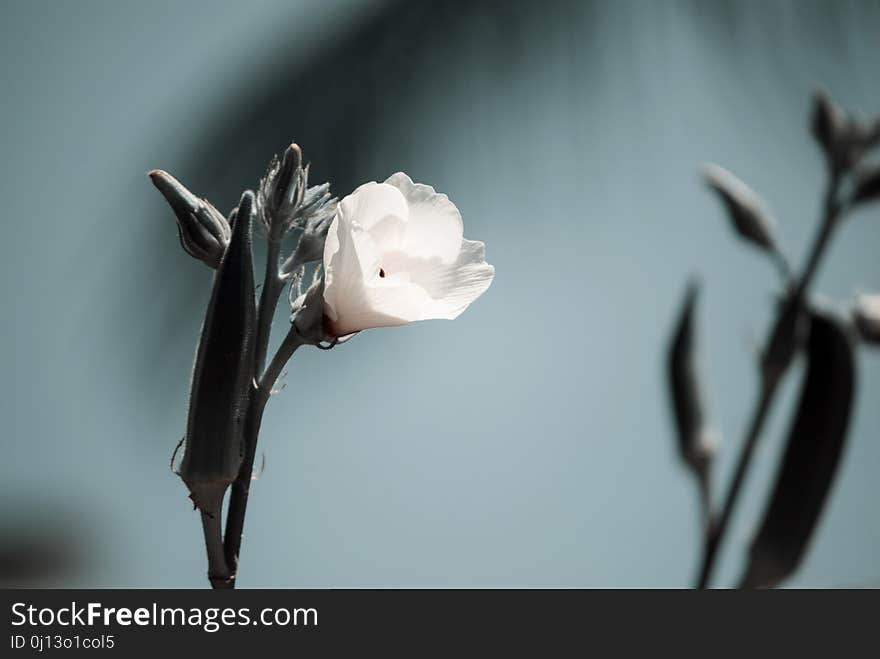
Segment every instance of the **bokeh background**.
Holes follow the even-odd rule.
[[[315,180],[330,180],[339,195],[400,169],[450,195],[464,214],[467,237],[484,241],[498,275],[491,289],[458,320],[367,332],[340,349],[297,353],[286,390],[269,404],[261,441],[267,466],[252,491],[238,583],[243,586],[686,586],[698,559],[698,508],[692,481],[677,460],[664,382],[664,350],[688,275],[700,272],[706,285],[700,326],[721,434],[721,477],[729,473],[755,393],[754,352],[772,312],[775,273],[759,254],[735,241],[716,202],[697,179],[698,164],[716,160],[739,174],[770,200],[790,255],[800,263],[815,222],[824,169],[806,130],[810,91],[821,83],[845,106],[880,112],[880,2],[859,1],[586,1],[578,2],[271,0],[248,2],[3,1],[0,24],[3,343],[0,576],[6,585],[204,587],[206,570],[199,521],[168,461],[183,430],[192,357],[212,273],[179,249],[171,212],[144,174],[153,167],[166,168],[225,211],[262,175],[268,158],[295,138],[304,148]],[[880,353],[863,351],[852,441],[796,587],[880,584],[880,405]],[[840,299],[880,287],[880,207],[859,212],[838,236],[817,288]],[[777,405],[718,573],[720,586],[736,581],[777,461],[790,405]],[[789,377],[783,404],[797,393],[797,377]]]

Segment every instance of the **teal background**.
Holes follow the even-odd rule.
[[[9,558],[0,568],[4,583],[73,586],[205,586],[205,563],[198,520],[168,462],[184,427],[189,372],[212,273],[180,251],[170,211],[144,175],[154,167],[165,168],[226,211],[261,176],[268,158],[295,138],[312,162],[313,180],[331,180],[337,195],[400,170],[449,194],[463,212],[467,237],[484,241],[497,273],[493,287],[458,320],[371,331],[330,352],[303,350],[291,361],[287,389],[269,403],[261,441],[267,466],[251,491],[239,582],[253,586],[685,586],[698,561],[698,509],[693,485],[677,459],[662,372],[668,334],[689,274],[700,273],[706,285],[700,319],[714,414],[721,428],[720,477],[728,476],[756,391],[754,352],[772,312],[775,273],[761,256],[737,241],[697,173],[699,163],[715,160],[742,176],[768,199],[791,257],[801,263],[816,218],[824,169],[806,130],[810,90],[823,83],[844,106],[880,112],[880,3],[863,1],[381,2],[326,0],[235,2],[43,2],[1,3],[0,38],[3,344],[0,542],[35,559],[29,574]],[[849,447],[815,540],[793,586],[879,585],[880,553],[877,474],[880,469],[880,353],[860,354],[860,387]],[[859,290],[880,290],[880,206],[856,214],[836,239],[816,290],[844,301]],[[722,560],[718,584],[736,581],[779,454],[798,377],[790,377],[774,414]]]

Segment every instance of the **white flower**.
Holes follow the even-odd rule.
[[[464,239],[462,218],[458,210],[445,194],[438,193],[430,186],[415,183],[405,174],[396,172],[383,183],[370,182],[361,186],[341,201],[327,235],[323,257],[325,284],[323,297],[326,331],[336,337],[373,327],[396,326],[427,319],[454,319],[488,288],[494,278],[494,267],[485,262],[484,243]]]

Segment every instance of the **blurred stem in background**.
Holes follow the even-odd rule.
[[[830,241],[834,228],[837,224],[840,208],[836,201],[840,177],[838,172],[829,172],[829,180],[824,207],[825,213],[815,238],[809,258],[802,274],[797,281],[788,301],[783,305],[765,343],[769,347],[762,372],[759,396],[720,515],[709,514],[703,558],[696,584],[700,589],[708,587],[716,560],[718,549],[725,536],[763,427],[781,381],[791,362],[794,352],[785,348],[794,345],[798,338],[790,333],[789,324],[792,318],[801,319],[805,313],[804,296]],[[774,337],[785,337],[785,343],[776,348]],[[771,354],[775,348],[780,354]]]

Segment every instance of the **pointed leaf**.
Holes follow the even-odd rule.
[[[668,359],[669,390],[679,442],[679,449],[683,460],[701,478],[705,477],[714,448],[709,440],[711,432],[704,403],[696,343],[695,312],[699,290],[697,282],[691,282],[688,287],[680,315],[672,337]]]
[[[800,398],[774,488],[760,528],[751,546],[749,563],[741,587],[771,587],[780,583],[797,569],[804,555],[830,490],[844,447],[851,414],[856,378],[853,343],[846,325],[830,314],[812,311],[807,348],[808,363]]]
[[[708,164],[703,167],[704,177],[707,183],[718,195],[725,207],[736,232],[748,241],[774,254],[778,253],[774,233],[774,223],[763,201],[752,189],[726,169],[714,164]]]

